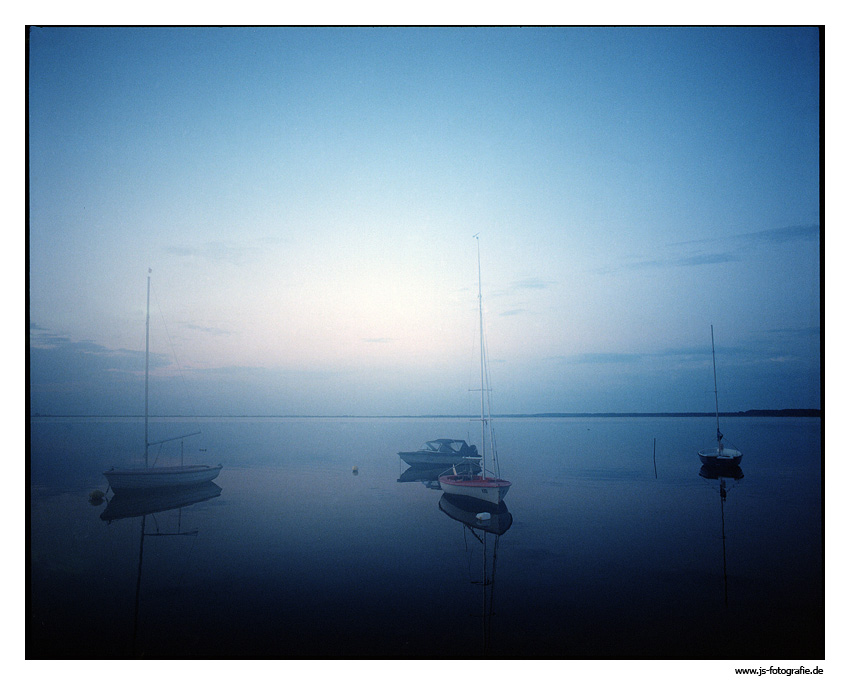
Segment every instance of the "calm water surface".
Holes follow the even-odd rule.
[[[483,530],[471,511],[427,485],[433,475],[410,473],[395,454],[440,436],[475,441],[476,424],[460,419],[215,419],[192,423],[162,419],[151,424],[151,440],[202,429],[203,435],[184,444],[186,459],[225,464],[215,487],[172,500],[121,502],[120,496],[95,507],[87,499],[92,488],[107,489],[102,470],[138,461],[144,433],[140,419],[34,419],[32,425],[28,655],[33,658],[84,657],[463,657],[814,659],[824,659],[821,422],[817,419],[726,418],[721,428],[743,453],[742,478],[702,478],[697,450],[711,445],[714,418],[513,419],[496,421],[503,475],[514,482],[503,511]],[[172,443],[159,464],[179,461],[180,443]]]

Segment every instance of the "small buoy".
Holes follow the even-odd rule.
[[[476,515],[477,520],[482,521],[489,521],[491,517],[490,513],[488,512],[481,512]]]
[[[105,493],[98,489],[95,489],[89,493],[89,502],[93,505],[98,505],[102,503],[105,496]]]
[[[358,475],[358,467],[353,465],[352,472],[354,475]]]

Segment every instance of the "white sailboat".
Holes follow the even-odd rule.
[[[145,441],[145,468],[111,469],[102,473],[114,492],[133,491],[190,486],[209,482],[217,477],[222,468],[221,464],[216,466],[200,465],[188,465],[153,467],[149,466],[149,450],[151,446],[165,443],[200,434],[200,431],[150,443],[148,429],[149,417],[148,404],[149,370],[150,290],[150,269],[147,279],[146,341],[145,360],[145,408],[144,425]]]
[[[446,494],[472,498],[496,505],[502,502],[511,486],[511,482],[500,478],[499,467],[491,421],[489,394],[489,374],[487,370],[486,352],[484,341],[482,293],[481,283],[480,243],[478,243],[478,259],[480,350],[481,404],[482,446],[480,456],[469,457],[465,459],[481,462],[481,474],[460,473],[456,467],[452,467],[452,473],[440,476],[439,481],[442,489]],[[487,452],[488,442],[490,446],[490,459],[493,469],[488,471]]]
[[[724,437],[720,430],[719,421],[719,406],[717,392],[717,385],[716,370],[714,336],[712,324],[711,328],[712,348],[712,356],[714,375],[714,387],[716,414],[716,432],[717,448],[714,447],[699,451],[699,456],[702,463],[709,466],[736,465],[740,464],[743,455],[739,450],[724,446],[723,441]]]

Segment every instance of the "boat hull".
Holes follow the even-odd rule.
[[[744,477],[744,473],[739,465],[727,464],[725,465],[703,465],[700,469],[699,476],[705,479],[710,480],[726,479],[730,478],[736,481],[740,480]]]
[[[115,494],[108,503],[100,518],[105,521],[111,521],[142,516],[185,507],[217,497],[221,494],[222,488],[213,482],[207,482],[199,485],[193,485],[177,487],[124,491]]]
[[[729,448],[715,449],[703,450],[698,453],[702,464],[707,466],[718,467],[734,465],[740,465],[743,454],[737,450]]]
[[[439,478],[441,489],[446,493],[451,495],[476,499],[496,505],[503,500],[511,486],[511,482],[501,479],[478,476],[460,475],[444,475]]]
[[[183,466],[145,468],[141,469],[111,469],[103,473],[113,491],[117,492],[126,491],[154,490],[159,489],[197,485],[215,480],[222,468],[222,464],[216,466],[197,465]]]
[[[464,456],[458,455],[447,455],[436,452],[422,451],[416,451],[412,452],[399,452],[398,454],[401,459],[410,466],[416,467],[429,466],[427,467],[437,466],[448,467],[464,462]]]

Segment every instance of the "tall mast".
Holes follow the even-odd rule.
[[[480,345],[480,364],[481,386],[481,413],[482,435],[482,475],[486,476],[486,434],[485,401],[484,397],[485,389],[485,382],[484,359],[485,351],[483,333],[483,314],[480,255],[480,243],[478,237],[478,233],[474,237],[476,238],[478,261],[478,280],[479,288],[478,295],[479,305]]]
[[[147,293],[146,316],[146,339],[145,362],[145,421],[144,425],[145,435],[145,468],[148,468],[148,450],[149,446],[148,435],[148,397],[149,375],[149,334],[150,286],[151,278],[150,276],[151,270],[149,267],[147,279]]]
[[[720,455],[722,435],[719,426],[719,409],[717,389],[716,371],[715,350],[713,330],[713,325],[711,325],[712,351],[713,370],[714,378],[714,388],[716,411],[716,424],[718,447],[718,457]]]

